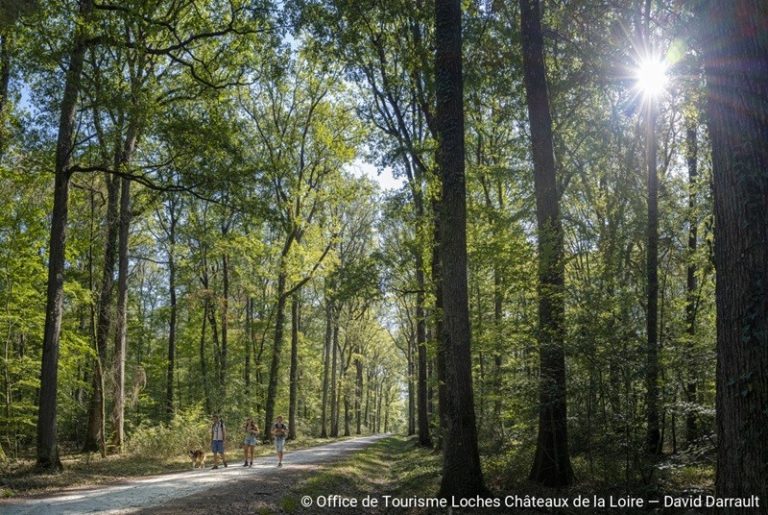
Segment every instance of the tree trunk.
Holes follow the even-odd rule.
[[[414,355],[413,349],[414,345],[413,336],[410,336],[408,340],[407,355],[408,379],[408,427],[407,432],[408,436],[416,434],[416,416],[415,401],[414,374],[415,376]],[[368,402],[366,402],[366,415],[368,412]]]
[[[57,379],[60,335],[62,321],[64,272],[69,181],[70,176],[69,165],[73,142],[77,101],[81,83],[81,74],[84,60],[86,35],[83,31],[83,25],[79,25],[75,34],[64,86],[56,148],[54,198],[51,225],[44,334],[41,365],[37,428],[37,454],[36,469],[44,471],[61,470],[62,466],[59,456],[57,437]],[[92,0],[79,0],[79,15],[84,18],[90,18],[93,8]]]
[[[718,455],[716,479],[716,495],[721,498],[758,496],[764,503],[768,496],[768,426],[765,409],[768,404],[768,220],[765,215],[768,210],[768,123],[768,42],[765,37],[765,28],[768,24],[768,11],[763,0],[735,0],[731,2],[707,2],[702,37],[705,72],[707,79],[709,133],[711,138],[714,182],[717,331],[717,378],[716,417],[718,432]],[[721,513],[753,513],[755,509],[731,508]]]
[[[691,120],[686,130],[687,150],[686,154],[688,167],[689,189],[689,229],[688,248],[689,258],[687,270],[686,325],[691,352],[688,357],[688,379],[686,387],[686,396],[689,406],[697,403],[697,390],[698,364],[693,355],[693,350],[696,333],[696,315],[697,293],[696,262],[697,236],[696,196],[698,171],[697,167],[697,129],[695,121]],[[686,439],[690,445],[698,438],[697,423],[695,411],[689,407],[686,414]]]
[[[362,423],[361,418],[363,387],[363,364],[360,358],[362,351],[359,345],[356,350],[355,365],[356,376],[355,387],[354,407],[356,423],[356,429],[355,434],[360,435],[361,433],[361,427]]]
[[[503,305],[503,287],[501,273],[497,264],[494,268],[494,320],[495,342],[497,347],[494,351],[493,390],[494,388],[493,414],[492,425],[499,441],[503,440],[505,436],[502,415],[502,402],[503,398],[502,387],[502,359],[501,350],[503,347],[503,335],[502,331],[503,323],[502,315]]]
[[[118,260],[118,293],[114,358],[115,380],[114,402],[112,416],[114,430],[112,442],[118,453],[122,454],[124,442],[125,359],[126,354],[128,281],[128,242],[130,222],[130,179],[122,178],[121,183],[120,216]]]
[[[443,451],[443,472],[439,495],[444,498],[451,496],[463,498],[486,494],[479,458],[471,374],[470,329],[467,286],[466,213],[463,94],[461,8],[461,0],[438,0],[435,5],[435,73],[437,145],[436,163],[441,176],[442,190],[439,250],[443,308],[443,327],[441,339],[441,357],[443,361],[445,390],[451,394],[442,396],[440,408],[445,427]]]
[[[166,379],[166,414],[169,420],[172,418],[175,412],[174,399],[174,379],[176,344],[177,306],[176,281],[175,246],[176,240],[176,200],[172,196],[169,203],[168,248],[168,266],[169,280],[170,312],[168,342],[168,359]]]
[[[11,70],[11,47],[10,43],[11,37],[7,34],[0,35],[0,158],[4,153],[7,142],[6,139],[6,107],[8,103],[8,95]]]
[[[338,340],[339,327],[337,321],[334,320],[332,344],[331,373],[331,406],[330,437],[338,437],[338,409],[337,386],[337,368],[338,356],[337,354],[339,345]]]
[[[228,353],[228,346],[229,292],[230,288],[229,269],[229,256],[225,253],[222,257],[222,294],[223,296],[221,310],[221,342],[219,362],[220,366],[219,371],[219,389],[221,393],[222,399],[226,399],[226,381]],[[222,229],[222,236],[226,237],[227,231]]]
[[[345,393],[344,398],[344,432],[343,436],[351,436],[350,425],[350,405],[348,396]]]
[[[291,347],[290,370],[289,416],[289,428],[288,439],[293,441],[296,437],[296,414],[298,391],[298,337],[300,328],[299,311],[299,294],[297,290],[291,297]]]
[[[321,438],[328,438],[327,426],[328,416],[327,410],[328,406],[329,375],[330,369],[332,337],[333,329],[333,307],[331,302],[326,296],[326,307],[325,311],[326,319],[326,325],[324,341],[324,355],[323,378],[322,396],[321,419]]]
[[[268,440],[270,437],[266,428],[271,427],[275,414],[274,410],[276,401],[277,387],[283,336],[284,332],[285,311],[286,297],[285,293],[286,285],[286,272],[281,269],[278,278],[277,290],[276,321],[268,387],[265,410],[264,439]]]
[[[425,280],[423,266],[423,261],[421,257],[421,249],[417,249],[416,270],[417,287],[416,300],[416,341],[418,361],[417,400],[417,414],[419,445],[430,448],[432,444],[430,434],[429,425],[427,387],[427,369],[426,322],[424,305],[425,301]]]
[[[199,345],[200,369],[204,392],[206,413],[212,414],[212,403],[209,383],[207,362],[205,348],[207,323],[210,300],[206,297],[204,301],[202,317],[201,331]]]
[[[564,286],[563,233],[559,214],[558,197],[547,84],[543,53],[543,41],[538,0],[520,0],[524,79],[531,135],[538,233],[538,335],[540,350],[539,407],[539,424],[536,451],[529,479],[548,486],[563,486],[571,484],[573,477],[568,451],[565,366],[563,343],[564,335]]]
[[[105,219],[106,235],[102,280],[99,298],[98,321],[96,336],[97,353],[92,382],[92,395],[89,409],[88,426],[83,451],[90,452],[101,450],[102,456],[106,456],[105,439],[105,410],[104,371],[107,361],[108,338],[111,331],[113,320],[112,294],[114,285],[114,273],[119,225],[118,207],[119,201],[120,177],[106,174],[105,178],[107,185],[107,210]]]
[[[252,351],[254,346],[255,337],[254,314],[254,299],[249,295],[246,301],[246,333],[245,346],[244,369],[244,383],[246,392],[250,394],[251,370]]]
[[[646,451],[650,454],[660,454],[662,444],[659,423],[659,390],[658,379],[659,373],[658,340],[658,182],[656,162],[657,158],[657,148],[655,134],[657,111],[656,102],[651,98],[648,102],[646,135],[648,194],[647,257],[646,263],[647,283],[647,343],[646,388],[647,392],[646,407]]]

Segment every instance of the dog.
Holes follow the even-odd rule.
[[[204,469],[205,453],[201,450],[189,450],[188,453],[189,456],[192,461],[192,466],[193,470],[196,468]]]

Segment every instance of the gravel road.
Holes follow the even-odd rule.
[[[211,471],[209,458],[207,469],[160,475],[125,481],[115,485],[76,490],[71,490],[50,496],[20,500],[0,500],[0,514],[11,515],[96,513],[117,514],[136,513],[159,506],[158,512],[171,513],[175,511],[173,505],[179,503],[179,512],[189,512],[187,507],[182,508],[184,498],[197,495],[213,489],[220,490],[224,487],[230,488],[240,483],[264,485],[273,484],[277,474],[290,478],[292,469],[305,472],[313,466],[341,460],[388,435],[377,435],[335,442],[327,445],[292,451],[287,446],[283,467],[278,469],[275,457],[255,458],[253,468],[243,468],[240,456],[229,462],[229,467]]]

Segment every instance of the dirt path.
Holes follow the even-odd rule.
[[[295,482],[309,474],[317,466],[345,458],[387,435],[378,435],[347,440],[291,452],[288,445],[283,467],[277,469],[275,457],[255,459],[253,468],[243,468],[239,456],[230,456],[229,467],[211,471],[209,462],[208,469],[161,475],[127,481],[111,486],[68,491],[57,495],[19,501],[0,501],[0,512],[6,515],[95,513],[154,513],[158,514],[185,513],[244,513],[243,503],[248,503],[247,514],[263,508],[270,512]]]

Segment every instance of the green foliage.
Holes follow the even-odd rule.
[[[197,406],[176,413],[170,423],[147,421],[138,426],[129,437],[127,444],[128,452],[154,458],[164,458],[176,456],[189,450],[207,449],[210,441],[210,424],[201,407]]]

